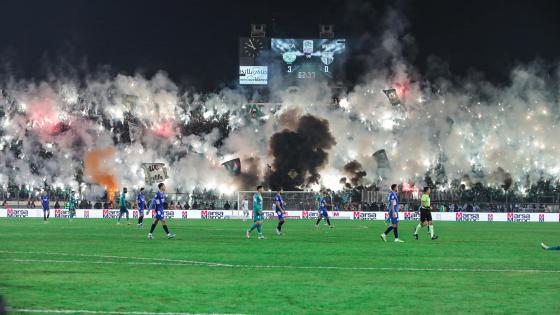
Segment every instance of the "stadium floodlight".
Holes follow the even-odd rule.
[[[334,37],[334,25],[332,24],[320,24],[319,27],[319,38],[324,39],[333,39]]]
[[[266,37],[266,24],[251,24],[251,32],[250,36],[253,37]]]

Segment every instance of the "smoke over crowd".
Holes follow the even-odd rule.
[[[1,186],[16,185],[66,187],[90,186],[88,193],[98,195],[118,185],[132,187],[144,186],[144,174],[140,164],[147,162],[161,162],[168,166],[170,177],[166,182],[170,189],[186,192],[201,188],[229,194],[238,190],[254,190],[255,185],[262,183],[271,188],[314,189],[325,187],[336,190],[352,187],[394,182],[424,185],[428,176],[445,189],[457,184],[467,188],[477,183],[522,191],[527,184],[542,178],[556,178],[560,175],[558,129],[560,117],[560,67],[535,63],[518,66],[511,70],[508,84],[498,86],[484,80],[480,76],[458,77],[444,70],[444,62],[435,62],[424,74],[419,72],[403,51],[412,44],[402,17],[391,11],[385,19],[384,29],[376,36],[378,44],[359,57],[370,69],[355,83],[336,96],[324,82],[302,86],[296,92],[278,88],[270,93],[280,101],[256,108],[250,106],[251,96],[240,89],[228,88],[209,94],[193,92],[191,88],[174,83],[163,71],[152,76],[99,73],[88,73],[82,80],[73,76],[53,75],[49,80],[37,81],[6,75],[0,83],[0,136]],[[382,172],[371,155],[381,149],[385,150],[391,166],[390,170]],[[233,176],[220,163],[234,158],[241,158],[241,173]],[[382,91],[395,87],[402,105],[393,106]]]
[[[269,178],[270,182],[274,188],[282,187],[286,189],[293,190],[299,187],[304,187],[309,184],[318,183],[321,177],[319,172],[328,160],[328,150],[332,148],[336,143],[334,138],[330,133],[328,121],[310,115],[306,115],[298,118],[296,129],[294,131],[287,129],[273,135],[270,140],[270,153],[274,156],[273,171]]]

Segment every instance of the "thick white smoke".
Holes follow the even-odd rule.
[[[559,102],[560,66],[552,76],[537,63],[517,67],[511,71],[509,85],[497,86],[482,80],[443,75],[429,83],[403,56],[403,50],[414,42],[406,32],[406,21],[395,11],[390,11],[385,18],[385,28],[379,35],[379,44],[369,54],[371,70],[343,97],[338,105],[333,105],[331,91],[324,83],[302,85],[297,92],[280,90],[273,92],[282,102],[262,107],[263,116],[255,116],[247,106],[248,100],[240,90],[226,89],[210,95],[192,93],[190,87],[176,85],[163,71],[147,78],[141,75],[91,76],[83,81],[60,77],[41,82],[11,78],[1,83],[0,159],[3,168],[0,185],[16,184],[38,187],[44,184],[78,187],[77,170],[82,169],[84,155],[90,150],[114,147],[113,161],[106,165],[122,186],[136,187],[144,186],[142,162],[165,162],[172,173],[167,185],[173,190],[210,189],[225,193],[252,188],[227,172],[220,163],[232,158],[255,159],[258,168],[251,170],[261,183],[273,158],[269,155],[269,138],[288,126],[280,122],[280,116],[293,109],[328,120],[336,144],[329,152],[329,159],[320,172],[320,185],[341,190],[340,178],[345,177],[344,166],[355,159],[367,173],[363,184],[378,183],[380,179],[372,153],[385,148],[392,167],[385,180],[423,184],[425,176],[438,177],[436,169],[444,170],[445,176],[441,181],[445,188],[454,179],[470,184],[477,182],[499,187],[510,175],[514,183],[533,182],[542,177],[555,179],[560,175],[558,129],[560,114]],[[393,107],[381,90],[395,86],[404,105]],[[216,127],[200,130],[201,125]],[[242,171],[248,172],[246,163]]]

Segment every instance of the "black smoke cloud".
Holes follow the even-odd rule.
[[[268,179],[269,187],[274,189],[281,187],[287,190],[296,190],[312,183],[317,183],[320,178],[319,171],[328,159],[328,150],[335,146],[336,142],[330,131],[328,121],[311,115],[306,115],[299,118],[297,122],[297,127],[294,131],[286,129],[273,135],[270,140],[270,148],[274,161],[272,167],[272,171]]]
[[[358,186],[363,185],[363,179],[368,175],[363,169],[362,165],[358,161],[354,160],[347,163],[344,167],[344,172],[349,176],[341,179],[340,182],[345,185],[346,188],[350,188]]]
[[[507,172],[503,169],[503,168],[499,167],[491,174],[491,178],[501,185],[501,187],[505,190],[509,190],[513,184],[513,180],[511,174]]]
[[[260,159],[252,157],[242,160],[242,171],[237,178],[238,179],[239,187],[246,190],[255,190],[258,183],[259,183],[260,163]]]

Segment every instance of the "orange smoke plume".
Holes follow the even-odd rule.
[[[109,202],[114,202],[114,195],[118,190],[118,182],[116,177],[110,171],[111,164],[106,162],[107,159],[111,159],[114,154],[113,148],[106,148],[102,149],[97,149],[86,153],[84,157],[85,175],[90,177],[93,182],[103,186],[106,188],[108,195]]]

